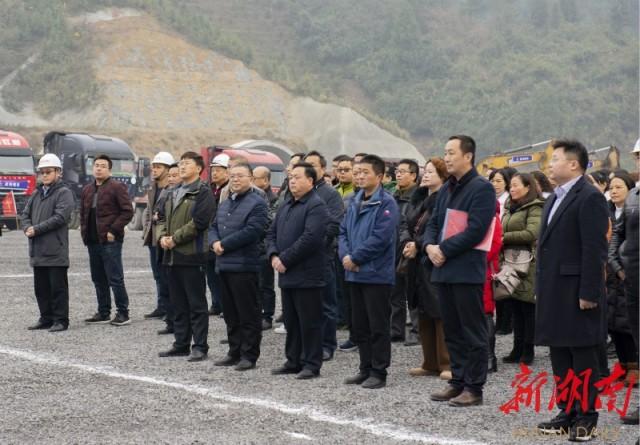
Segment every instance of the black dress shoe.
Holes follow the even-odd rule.
[[[543,434],[568,434],[569,431],[575,420],[574,416],[572,416],[563,411],[561,411],[558,415],[549,421],[540,423],[537,427],[539,431]]]
[[[235,370],[240,371],[244,371],[249,370],[255,368],[256,364],[255,363],[245,359],[241,359],[234,368]]]
[[[305,368],[306,369],[303,369],[297,374],[295,378],[300,380],[304,380],[311,379],[319,377],[319,372],[315,372]]]
[[[165,335],[172,334],[174,333],[174,329],[169,327],[166,327],[162,329],[157,331],[157,334],[160,335]]]
[[[163,318],[166,314],[166,313],[156,308],[156,309],[151,312],[152,313],[144,314],[144,318],[147,319],[159,319]]]
[[[375,376],[369,376],[363,383],[362,381],[361,387],[367,389],[378,389],[383,387],[386,386],[386,380],[380,378]]]
[[[54,323],[49,329],[48,331],[51,332],[61,332],[67,330],[67,326],[64,325],[64,324],[57,322],[59,323]]]
[[[393,343],[405,342],[405,338],[400,336],[392,336],[390,340]]]
[[[268,330],[272,329],[272,322],[269,320],[263,319],[261,325],[261,329],[264,330]]]
[[[26,329],[31,330],[39,330],[48,329],[52,327],[53,323],[51,322],[46,322],[41,320],[37,320],[39,321],[33,325],[30,326]]]
[[[167,351],[163,351],[159,353],[159,357],[172,357],[183,356],[187,356],[191,353],[189,349],[177,349],[173,347]]]
[[[271,370],[271,374],[274,375],[297,374],[301,371],[299,370],[301,369],[288,367],[285,365],[282,366]]]
[[[212,307],[208,310],[208,314],[212,316],[220,315],[223,312],[219,309],[215,309],[214,307]]]
[[[369,376],[367,374],[359,373],[354,376],[347,378],[344,380],[344,384],[355,384],[359,385],[361,384],[368,379]]]
[[[207,352],[202,351],[198,349],[192,349],[191,354],[190,354],[188,359],[186,360],[189,362],[199,362],[205,360],[207,357]]]
[[[588,441],[597,436],[597,417],[596,420],[589,418],[578,418],[571,426],[569,430],[569,435],[568,440],[574,442],[584,442]]]
[[[241,358],[229,356],[227,355],[225,358],[214,362],[214,366],[233,366],[239,364]]]

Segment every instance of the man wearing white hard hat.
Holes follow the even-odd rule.
[[[30,264],[34,271],[34,288],[40,314],[39,320],[27,329],[32,330],[48,329],[50,333],[67,330],[69,323],[69,297],[67,273],[69,265],[68,225],[74,205],[73,193],[61,182],[62,165],[59,158],[53,154],[45,154],[40,160],[37,168],[40,182],[25,207],[21,215],[21,226],[29,241]]]
[[[230,157],[226,154],[222,153],[215,156],[211,162],[210,167],[210,184],[215,202],[214,216],[215,215],[219,204],[226,199],[228,195],[229,175],[228,173]],[[211,250],[208,254],[207,266],[206,270],[207,274],[207,282],[211,295],[212,303],[208,313],[211,315],[220,315],[222,312],[222,299],[220,289],[220,280],[218,275],[215,271],[216,255]],[[225,192],[223,197],[223,191]]]
[[[144,315],[144,318],[149,319],[166,317],[167,327],[159,332],[161,334],[169,334],[173,332],[173,324],[169,308],[169,287],[167,279],[168,276],[162,265],[162,259],[158,256],[162,254],[162,249],[158,249],[157,244],[157,215],[156,206],[160,193],[168,186],[168,174],[170,166],[174,164],[175,160],[171,154],[167,152],[161,151],[156,154],[151,163],[151,170],[152,184],[148,194],[148,201],[147,206],[143,215],[143,245],[149,248],[151,266],[156,286],[156,308],[150,313]]]

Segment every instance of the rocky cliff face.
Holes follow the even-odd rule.
[[[83,22],[94,48],[92,64],[100,87],[100,95],[95,105],[81,113],[64,112],[47,121],[37,117],[23,115],[22,122],[14,116],[0,115],[7,124],[95,131],[121,137],[128,141],[138,153],[150,154],[160,148],[176,152],[206,144],[228,144],[249,138],[277,140],[296,148],[318,149],[330,156],[340,153],[373,152],[389,157],[423,158],[412,145],[379,128],[351,109],[294,96],[275,83],[267,81],[240,62],[195,46],[163,28],[152,18],[134,11],[111,10],[72,19]]]

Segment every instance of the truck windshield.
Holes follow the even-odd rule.
[[[111,171],[113,176],[133,176],[135,173],[135,164],[134,160],[128,159],[112,159],[113,165]],[[92,157],[87,157],[86,162],[86,168],[87,174],[91,175],[92,174],[94,158]]]
[[[0,173],[7,174],[34,174],[34,162],[32,156],[0,156]]]

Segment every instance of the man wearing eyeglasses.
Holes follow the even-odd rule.
[[[34,270],[34,289],[40,313],[39,321],[27,329],[32,330],[48,329],[51,333],[67,330],[69,322],[69,298],[67,272],[69,265],[68,223],[74,206],[74,199],[71,191],[61,182],[61,162],[55,154],[45,154],[39,161],[40,182],[35,193],[30,198],[21,215],[21,225],[29,241],[30,264]]]

